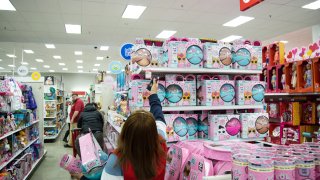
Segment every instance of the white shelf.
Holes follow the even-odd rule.
[[[210,176],[204,177],[203,176],[203,180],[231,180],[232,178],[231,174],[227,174],[225,175]]]
[[[53,119],[57,117],[55,117],[45,117],[43,118]]]
[[[117,126],[113,123],[113,118],[114,114],[110,113],[109,114],[107,120],[115,130],[119,133],[121,132],[121,127]],[[110,117],[112,118],[109,118]]]
[[[47,152],[47,150],[44,150],[44,154],[38,159],[34,162],[31,169],[28,173],[23,179],[23,180],[27,180],[32,173],[39,164],[43,159],[45,156]]]
[[[48,126],[44,125],[44,128],[56,128],[56,125],[50,125]]]
[[[63,129],[66,123],[64,123],[61,128],[56,135],[47,137],[46,135],[44,138],[44,140],[51,140],[55,139],[59,136]]]
[[[199,68],[177,68],[169,68],[166,67],[162,68],[142,68],[142,71],[147,71],[155,73],[175,73],[200,74],[205,74],[209,73],[218,74],[238,74],[236,75],[243,74],[261,74],[262,72],[262,70],[250,70],[232,69],[217,69]]]
[[[320,95],[320,93],[265,93],[265,96],[311,96]]]
[[[45,101],[52,102],[57,100],[43,100]]]
[[[22,128],[20,128],[16,130],[12,131],[8,133],[7,133],[1,137],[0,136],[0,140],[5,138],[15,133],[27,128],[39,122],[39,120],[37,120],[33,122],[28,126],[26,126]]]
[[[27,146],[20,150],[16,152],[14,156],[13,156],[6,162],[0,165],[0,170],[1,170],[5,167],[13,160],[25,150],[29,147],[39,139],[39,137],[29,143]]]
[[[263,105],[233,105],[225,106],[221,105],[223,106],[182,106],[174,107],[176,106],[170,107],[162,107],[162,111],[193,111],[210,110],[232,110],[249,109],[263,109]],[[148,108],[143,108],[146,109],[150,109]]]
[[[118,91],[115,93],[120,94],[128,93],[128,91]]]

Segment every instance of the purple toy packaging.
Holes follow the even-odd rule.
[[[268,136],[269,128],[269,118],[268,113],[242,113],[240,114],[241,128],[241,138],[253,138],[264,137]]]
[[[291,158],[274,158],[273,161],[274,159],[275,176],[275,180],[295,180],[295,161]]]
[[[239,105],[252,105],[263,104],[264,100],[265,86],[265,82],[261,81],[251,81],[241,80],[237,80],[236,83],[236,104]]]
[[[191,152],[182,167],[179,180],[196,180],[201,179],[205,176],[212,176],[213,174],[213,170],[212,161],[210,161],[206,159],[202,156]]]
[[[246,69],[261,70],[262,68],[262,47],[260,46],[252,46],[247,44],[243,45],[244,44],[240,44],[236,45],[233,45],[232,52],[232,62],[234,63],[233,66],[234,69]]]
[[[251,180],[274,180],[274,164],[273,160],[261,158],[251,158],[250,160],[249,158],[248,173],[248,179]]]
[[[232,164],[232,180],[247,180],[248,178],[248,159],[254,157],[248,154],[236,154],[231,158],[233,159]]]
[[[229,114],[231,115],[226,114],[222,114],[220,115],[209,115],[209,128],[210,126],[209,133],[209,139],[215,141],[219,141],[231,139],[236,139],[240,136],[241,124],[239,119],[240,115]]]
[[[209,127],[208,118],[208,113],[207,111],[203,111],[202,114],[199,114],[198,127],[198,139],[209,139],[208,132]]]
[[[230,69],[232,68],[231,51],[231,47],[233,47],[229,44],[221,43],[213,43],[207,42],[203,44],[204,56],[204,66],[205,68],[222,69]]]
[[[228,80],[205,80],[201,81],[200,86],[198,89],[198,105],[207,106],[212,106],[229,105],[233,105],[235,102],[235,92],[234,81]]]
[[[65,154],[62,158],[60,162],[60,167],[61,167],[70,172],[71,173],[80,173],[82,172],[81,168],[82,164],[81,165],[81,160],[75,158],[71,155]]]

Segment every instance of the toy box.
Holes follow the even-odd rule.
[[[237,105],[248,105],[259,104],[263,104],[264,100],[265,87],[265,83],[262,81],[254,81],[238,80],[240,81],[236,81],[236,101],[235,101]]]
[[[165,179],[168,180],[177,180],[179,177],[180,171],[182,166],[187,158],[189,154],[189,151],[186,149],[182,147],[180,147],[175,144],[173,144],[170,148],[167,154],[166,168]]]
[[[215,141],[219,141],[231,139],[236,139],[240,136],[241,124],[239,119],[239,115],[235,115],[231,114],[230,115],[226,114],[222,114],[220,115],[209,115],[208,120],[209,118],[209,139]]]
[[[313,74],[314,88],[314,92],[320,92],[320,57],[318,57],[316,58],[314,58],[313,61]],[[319,56],[320,56],[320,49],[319,51]]]
[[[280,42],[276,42],[276,43],[269,45],[269,54],[270,60],[269,65],[272,66],[283,64],[285,63],[285,57],[284,59],[285,52],[285,48],[284,43]]]
[[[306,102],[301,104],[302,112],[302,116],[301,123],[306,124],[315,124],[316,122],[316,103],[312,102]]]
[[[303,61],[298,61],[297,64],[297,80],[298,92],[313,92],[314,88],[313,73],[313,65],[311,61],[307,60]]]
[[[204,80],[200,83],[200,87],[198,89],[198,96],[199,102],[198,100],[198,105],[207,106],[231,105],[235,104],[235,89],[234,85],[235,85],[234,81],[230,80]]]
[[[297,66],[296,62],[285,63],[285,92],[293,93],[298,91],[298,87],[297,80],[298,82],[297,73]]]
[[[208,136],[209,133],[208,132],[209,127],[208,118],[208,112],[204,111],[201,113],[203,114],[199,114],[198,125],[198,138],[201,139],[206,139],[210,138]]]
[[[185,50],[186,44],[188,42],[184,41],[172,41],[168,42],[168,67],[171,68],[183,68],[185,67],[186,59],[186,48]]]
[[[303,138],[300,137],[302,137],[302,133],[305,132],[306,128],[306,126],[287,126],[283,128],[281,139],[281,144],[284,145],[294,144],[298,144],[302,143]]]
[[[204,66],[205,68],[222,69],[228,69],[232,68],[231,51],[232,46],[230,44],[222,43],[212,43],[206,42],[208,43],[204,43],[203,47],[204,53]]]
[[[203,60],[204,56],[203,51],[203,46],[199,39],[191,38],[193,39],[189,39],[189,43],[188,41],[185,48],[186,52],[185,51],[186,56],[185,67],[188,68],[202,68],[203,66]]]
[[[191,75],[184,76],[180,75],[176,75],[169,77],[174,79],[169,79],[168,80],[169,76],[166,76],[166,95],[167,105],[170,106],[195,106],[196,104],[196,81],[195,76]]]
[[[269,64],[270,57],[269,52],[269,46],[264,46],[262,49],[262,58],[263,68],[266,68]]]
[[[269,115],[270,119],[273,118],[278,119],[276,118],[280,118],[280,106],[279,108],[280,104],[278,103],[268,103],[267,106],[267,111]]]
[[[264,137],[268,136],[269,128],[269,115],[266,113],[242,113],[240,114],[241,128],[241,137],[244,138],[251,138]]]
[[[281,120],[284,124],[293,125],[298,125],[300,124],[301,114],[302,114],[301,109],[299,102],[280,102],[280,110]]]
[[[236,69],[257,69],[262,70],[262,47],[260,46],[253,46],[246,44],[244,45],[234,45],[232,49],[232,56],[233,68]]]
[[[271,123],[270,125],[269,132],[269,137],[267,138],[268,140],[266,141],[276,144],[281,144],[281,138],[280,133],[281,129],[280,124]]]
[[[166,133],[168,137],[168,142],[181,141],[181,140],[190,139],[195,139],[197,138],[198,126],[197,115],[193,114],[187,114],[189,115],[181,114],[164,114],[167,126],[166,129]]]
[[[212,176],[213,174],[213,168],[212,161],[210,161],[202,156],[191,152],[182,167],[179,180],[188,180],[203,179],[204,176]]]
[[[285,91],[286,81],[286,70],[284,65],[277,65],[276,68],[276,84],[277,90],[275,91],[280,92],[285,92],[286,90]]]

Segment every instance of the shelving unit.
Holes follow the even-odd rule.
[[[45,157],[47,152],[47,150],[45,150],[42,156],[34,162],[31,169],[28,173],[23,180],[27,180],[34,171]]]
[[[62,130],[64,127],[66,123],[64,123],[61,127],[60,131],[59,129],[58,132],[56,135],[52,136],[44,136],[44,139],[47,140],[54,140],[58,138],[62,131]],[[49,126],[46,128],[56,128],[56,126],[51,126],[53,127]],[[44,127],[46,127],[45,125]]]
[[[0,141],[1,140],[7,137],[20,131],[32,126],[33,125],[39,122],[39,120],[35,120],[37,121],[34,121],[29,125],[22,128],[20,128],[16,130],[10,132],[0,137]]]

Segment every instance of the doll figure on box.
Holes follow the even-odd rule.
[[[258,59],[257,57],[253,56],[251,60],[251,69],[257,69]]]
[[[220,94],[217,90],[216,92],[212,92],[212,105],[219,105]]]
[[[178,63],[178,67],[180,68],[183,68],[185,64],[186,57],[185,53],[181,53],[183,52],[177,54]]]
[[[144,91],[146,92],[143,92],[143,106],[148,106],[149,104],[148,97],[149,99],[150,93],[148,91]]]
[[[258,134],[255,127],[248,127],[248,137],[250,138],[254,138],[258,136]]]
[[[311,85],[312,87],[312,75],[311,68],[311,64],[308,63],[306,66],[306,70],[304,75],[305,87],[306,88],[310,87]]]
[[[215,68],[220,68],[220,60],[217,58],[213,57],[212,60],[212,67]]]
[[[274,69],[273,68],[272,73],[271,82],[273,90],[276,90],[276,80],[277,82],[276,77],[276,70]]]
[[[279,47],[277,44],[276,47],[274,57],[274,62],[277,66],[280,62],[279,55]]]
[[[285,67],[282,67],[281,71],[282,69],[282,73],[281,78],[282,89],[287,89],[285,88],[286,84],[286,80],[285,71]]]
[[[184,92],[183,95],[183,105],[185,106],[190,105],[190,92]]]
[[[246,105],[250,105],[251,104],[252,96],[252,92],[250,91],[245,91],[244,94],[244,104]]]
[[[291,84],[293,89],[296,89],[297,81],[297,76],[296,65],[295,62],[292,66],[292,75]]]
[[[269,48],[267,48],[267,50],[265,54],[266,60],[266,66],[268,66],[269,62],[269,58],[270,60],[269,55]]]
[[[267,69],[264,69],[263,72],[263,76],[265,84],[265,89],[269,89],[267,87]]]

